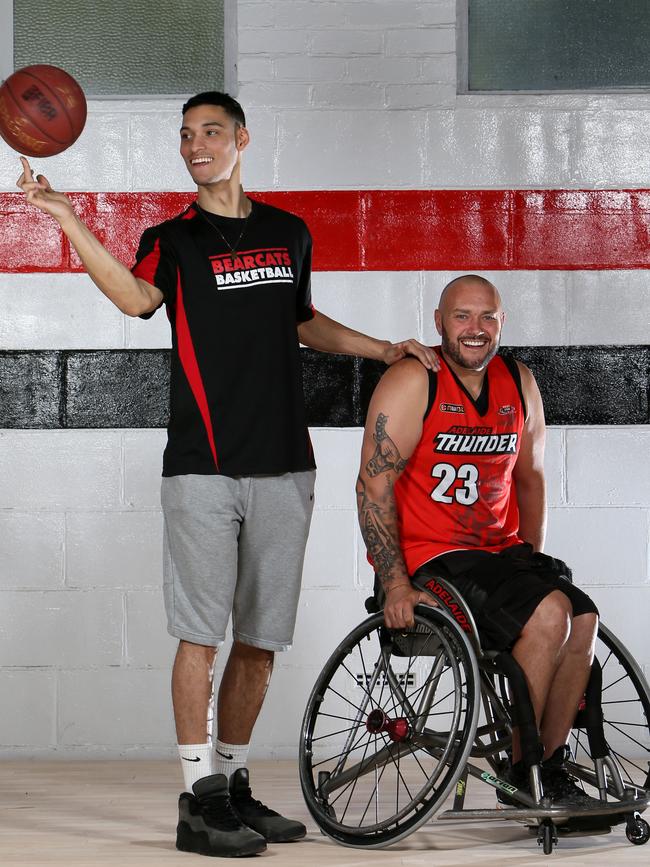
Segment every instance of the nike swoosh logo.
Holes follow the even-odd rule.
[[[189,758],[183,757],[183,760],[188,761],[194,762],[198,762],[201,760],[200,757],[193,758]]]
[[[233,755],[231,755],[223,753],[218,750],[216,750],[217,754],[228,760],[232,760],[233,759]]]

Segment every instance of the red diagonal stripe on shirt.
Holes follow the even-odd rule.
[[[219,463],[217,457],[213,428],[206,394],[185,310],[180,275],[178,272],[176,300],[176,327],[179,358],[202,417],[210,447],[217,471],[219,471]]]
[[[138,263],[133,267],[133,273],[136,277],[144,280],[150,284],[155,286],[155,275],[160,259],[160,241],[157,237],[152,251],[148,254]]]

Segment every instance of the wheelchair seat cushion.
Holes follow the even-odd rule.
[[[509,650],[518,638],[526,623],[542,600],[554,590],[561,590],[571,601],[574,617],[586,613],[598,613],[596,606],[588,596],[571,582],[571,571],[562,561],[534,551],[529,544],[520,544],[495,553],[476,550],[455,552],[437,557],[420,567],[412,577],[412,582],[423,589],[432,578],[442,577],[451,582],[467,601],[476,622],[482,646],[487,650]]]

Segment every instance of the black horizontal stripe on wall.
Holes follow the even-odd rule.
[[[105,428],[158,428],[167,425],[170,353],[166,350],[0,351],[0,429]],[[650,346],[521,347],[507,351],[529,366],[537,378],[544,401],[548,425],[637,425],[650,423],[649,399],[650,381]],[[370,396],[385,367],[381,363],[302,349],[304,384],[310,425],[326,427],[362,427]]]

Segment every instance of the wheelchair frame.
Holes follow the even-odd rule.
[[[379,604],[373,596],[365,604],[371,616],[348,635],[333,653],[318,679],[307,704],[300,738],[300,778],[307,807],[323,832],[345,846],[380,849],[402,839],[435,815],[453,791],[453,807],[437,814],[438,820],[486,819],[516,819],[536,827],[538,843],[548,855],[558,841],[558,827],[599,816],[610,825],[625,822],[628,839],[639,846],[650,839],[650,827],[640,816],[650,800],[650,770],[633,765],[645,777],[640,785],[630,779],[630,773],[618,763],[625,758],[608,744],[603,725],[601,665],[595,659],[583,706],[576,715],[576,724],[585,729],[588,749],[579,741],[581,748],[591,756],[593,768],[571,761],[568,769],[578,780],[595,788],[603,805],[581,811],[553,805],[544,795],[540,769],[542,750],[524,673],[509,653],[482,652],[471,610],[454,587],[439,577],[426,587],[438,600],[438,607],[416,606],[416,629],[402,633],[385,629]],[[616,655],[638,695],[647,728],[650,719],[650,687],[626,650],[602,624],[599,632]],[[531,793],[516,788],[499,776],[507,760],[513,723],[519,727],[523,761],[528,770]],[[469,809],[464,806],[470,777],[499,790],[518,805],[496,809]],[[362,642],[370,642],[375,656],[366,662]],[[332,757],[321,759],[318,751],[339,750]],[[485,759],[491,770],[472,763],[471,759]],[[396,809],[391,813],[391,789],[396,791]],[[330,718],[344,729],[329,731]],[[479,725],[479,708],[483,708],[486,723]],[[417,687],[416,671],[426,671]],[[361,675],[350,668],[355,663],[362,669]],[[632,700],[624,699],[610,702],[616,706]],[[353,687],[340,688],[339,678]],[[445,730],[433,727],[444,719]],[[508,684],[514,698],[510,705]]]

